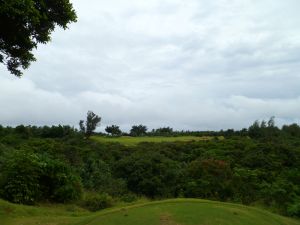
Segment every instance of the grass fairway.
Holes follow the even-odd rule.
[[[204,137],[188,136],[168,137],[150,137],[146,136],[144,137],[132,137],[130,136],[114,137],[92,136],[91,139],[96,141],[103,142],[117,142],[128,146],[137,145],[138,143],[145,142],[178,142],[198,141],[209,140],[213,138],[214,137]]]
[[[28,207],[15,205],[0,201],[0,224],[3,225],[90,225],[300,225],[300,221],[273,214],[263,210],[239,205],[201,200],[189,199],[175,199],[134,205],[120,208],[107,209],[96,213],[90,213],[73,210],[63,207]]]

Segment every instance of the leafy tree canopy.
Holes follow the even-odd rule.
[[[120,126],[114,125],[110,126],[107,126],[105,129],[105,131],[113,136],[119,136],[123,133],[122,132],[119,127]]]
[[[76,21],[76,14],[69,0],[0,0],[0,62],[6,65],[8,70],[13,74],[20,77],[22,74],[21,69],[26,69],[35,58],[32,52],[34,48],[36,48],[39,42],[45,44],[51,40],[50,34],[54,31],[55,26],[59,26],[66,30],[68,23]]]
[[[86,138],[89,138],[93,133],[93,132],[99,124],[101,120],[101,117],[100,117],[91,111],[88,111],[87,116],[87,118],[85,123],[85,125],[83,120],[80,120],[79,124],[81,132],[85,134]]]
[[[141,136],[145,135],[147,131],[147,127],[143,125],[133,125],[130,131],[130,135],[133,136]]]

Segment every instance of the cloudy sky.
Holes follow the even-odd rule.
[[[257,119],[266,119],[274,115],[278,124],[300,122],[300,28],[299,0],[162,0],[133,0],[129,1],[117,0],[72,0],[78,15],[78,22],[65,31],[58,29],[53,33],[51,43],[39,46],[35,53],[37,59],[20,79],[11,75],[4,66],[0,66],[0,124],[6,125],[31,124],[39,125],[64,124],[77,125],[79,120],[84,118],[87,111],[91,110],[102,117],[102,127],[111,124],[119,124],[124,131],[134,124],[144,124],[151,128],[170,126],[176,129],[211,130],[246,127]]]

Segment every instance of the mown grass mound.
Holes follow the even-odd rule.
[[[162,142],[180,142],[197,141],[210,140],[214,137],[204,137],[188,136],[168,137],[163,137],[159,136],[151,137],[147,136],[137,137],[126,136],[118,137],[110,137],[98,136],[94,136],[90,139],[100,142],[104,143],[111,142],[117,142],[125,145],[128,146],[136,145],[143,142],[159,143]],[[222,139],[221,137],[218,138]]]
[[[260,209],[234,204],[192,199],[176,199],[170,200],[151,202],[147,203],[109,209],[93,213],[82,212],[78,209],[67,206],[39,207],[31,207],[14,205],[0,200],[0,217],[1,225],[36,225],[40,224],[47,225],[300,225],[300,221],[280,216]]]
[[[84,221],[80,224],[93,225],[115,225],[119,224],[126,225],[135,225],[139,224],[148,225],[223,225],[296,225],[300,224],[300,221],[295,220],[277,215],[271,213],[260,209],[233,204],[193,199],[176,199],[174,200],[169,200],[149,203],[142,205],[138,205],[104,213],[99,215],[90,221]]]

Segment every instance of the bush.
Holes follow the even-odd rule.
[[[80,179],[72,173],[71,169],[61,162],[57,160],[51,159],[46,156],[29,152],[27,151],[20,150],[18,151],[14,151],[9,153],[0,160],[0,196],[9,201],[22,204],[33,204],[40,200],[53,200],[57,202],[63,202],[80,199],[82,190]]]
[[[188,166],[186,171],[187,179],[185,195],[189,197],[205,198],[225,200],[229,199],[232,195],[232,172],[230,166],[226,161],[213,159],[199,159],[191,162]]]
[[[136,201],[138,199],[136,195],[134,194],[133,194],[130,193],[126,194],[121,197],[121,201],[128,203],[130,203]]]
[[[54,160],[47,158],[43,160],[46,164],[45,172],[40,179],[40,183],[43,188],[43,194],[44,199],[48,199],[53,200],[56,202],[66,202],[80,199],[82,195],[82,186],[81,181],[79,177],[72,173],[71,169],[61,162],[57,160]]]
[[[1,197],[7,200],[15,203],[32,204],[38,200],[42,195],[39,184],[38,180],[41,173],[41,163],[37,155],[33,154],[27,154],[24,152],[17,152],[4,158],[2,163],[0,163],[1,167],[0,185],[1,193]]]
[[[117,176],[123,179],[127,182],[127,186],[130,191],[139,195],[144,195],[151,198],[160,197],[175,197],[178,187],[181,174],[181,169],[178,163],[167,158],[163,155],[159,153],[143,152],[137,152],[128,157],[125,157],[117,162],[114,169]]]
[[[300,217],[300,204],[299,202],[288,206],[287,213],[288,216],[295,217]]]
[[[96,211],[110,207],[113,205],[113,200],[111,196],[105,193],[101,194],[93,193],[94,194],[89,193],[82,202],[81,205],[83,207],[89,210],[94,212]]]

